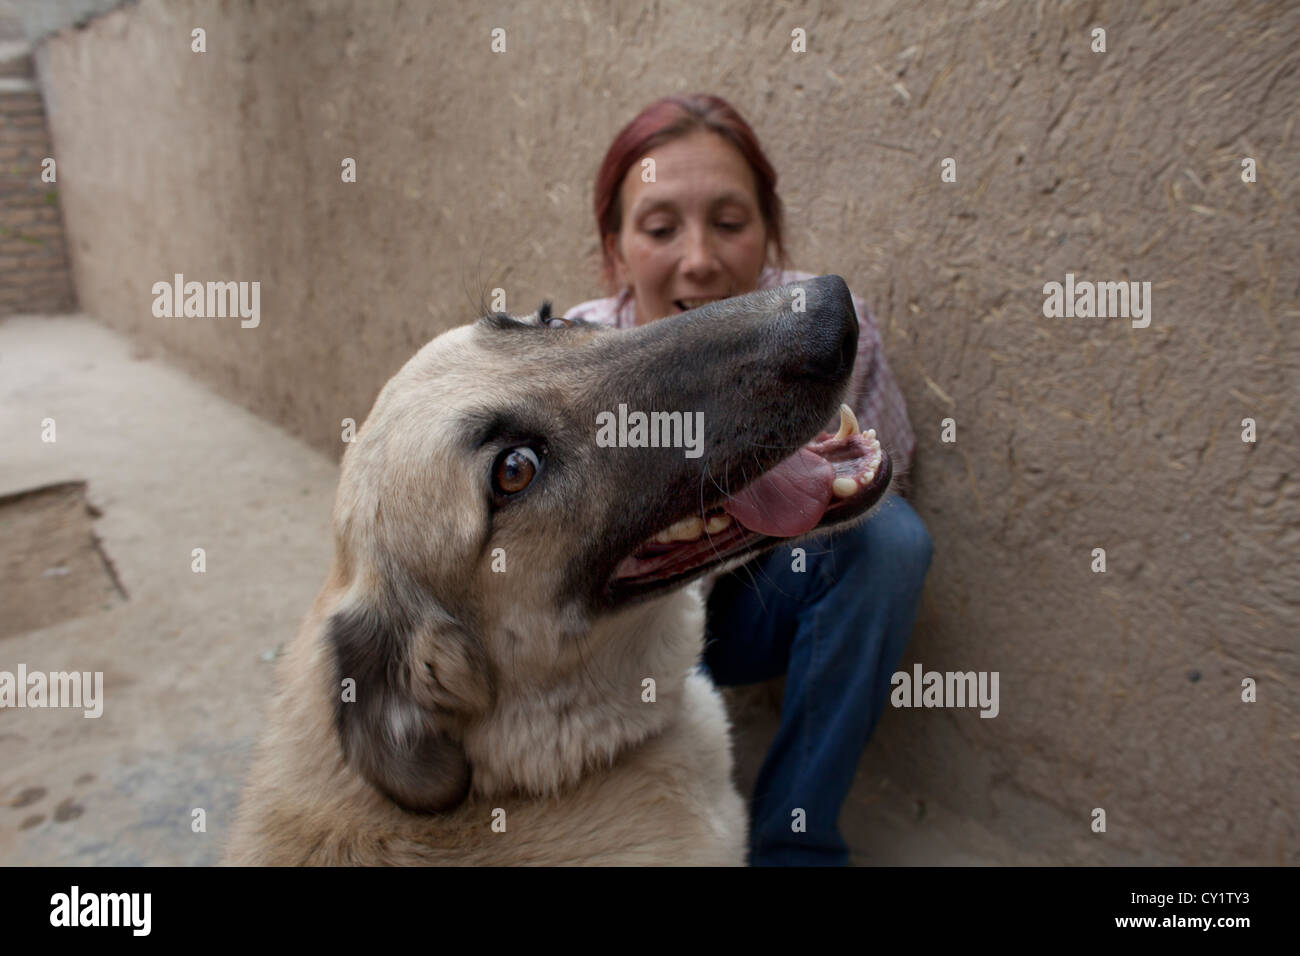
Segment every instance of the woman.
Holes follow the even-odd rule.
[[[855,527],[806,545],[806,565],[793,560],[790,547],[778,548],[735,571],[717,577],[709,594],[704,663],[719,685],[751,683],[787,674],[780,726],[758,776],[751,806],[750,865],[844,865],[849,855],[837,824],[861,754],[879,717],[912,626],[932,551],[925,525],[903,498],[891,496],[875,515]],[[597,175],[595,204],[607,285],[622,292],[576,306],[565,315],[625,327],[643,324],[722,298],[809,277],[808,273],[785,271],[781,203],[775,192],[776,176],[747,123],[720,97],[697,95],[664,98],[648,107],[617,134]],[[889,369],[872,316],[855,296],[861,337],[849,397],[863,428],[875,428],[899,475],[908,469],[915,444],[902,396]]]

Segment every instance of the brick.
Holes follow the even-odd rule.
[[[13,129],[16,133],[25,136],[31,135],[32,130],[43,131],[47,126],[44,113],[14,113],[2,112],[0,116],[0,125]]]
[[[63,260],[63,252],[62,243],[50,243],[52,244],[41,250],[37,250],[24,257],[19,257],[30,267],[34,269],[50,267],[57,264],[61,265]]]
[[[28,90],[0,93],[0,114],[7,114],[12,112],[37,110],[43,112],[44,110],[42,99],[38,91]]]
[[[44,151],[42,155],[49,155],[49,138],[47,134],[41,131],[27,129],[11,130],[4,138],[5,142],[19,147],[23,152]]]
[[[0,127],[6,139],[27,139],[34,135],[43,134],[45,129],[45,121],[43,116],[37,115],[28,116],[24,115],[6,115],[0,123]]]
[[[43,100],[38,89],[21,87],[0,92],[0,109],[6,112],[36,109],[43,109]]]
[[[70,273],[66,262],[58,255],[32,260],[26,263],[26,270],[31,273],[33,281],[39,280],[44,281],[55,279],[62,281]]]
[[[21,227],[20,232],[27,237],[44,239],[55,238],[61,238],[63,231],[61,224],[57,222],[36,222],[36,209],[31,209],[31,223]]]
[[[34,74],[32,58],[29,54],[16,55],[0,61],[0,77],[13,78],[31,78]]]
[[[38,99],[35,103],[7,104],[0,109],[0,115],[9,117],[45,116],[45,111],[43,106]]]
[[[55,286],[41,286],[39,287],[30,287],[22,291],[25,293],[24,298],[30,299],[51,300],[59,298],[66,295],[66,288]]]
[[[3,129],[7,130],[9,135],[22,135],[27,131],[34,133],[45,134],[45,113],[19,113],[17,117],[10,113],[4,120]]]

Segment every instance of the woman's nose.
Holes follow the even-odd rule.
[[[692,228],[687,231],[687,244],[683,262],[683,270],[690,273],[711,271],[716,266],[716,259],[711,238],[703,228]]]

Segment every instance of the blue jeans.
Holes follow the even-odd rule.
[[[925,525],[905,499],[892,495],[869,520],[831,536],[804,542],[806,570],[795,570],[792,548],[786,544],[717,580],[709,597],[704,665],[718,685],[748,684],[787,674],[780,725],[757,778],[751,809],[750,865],[846,865],[849,851],[838,829],[839,812],[852,784],[860,756],[879,719],[912,628],[933,547]],[[795,832],[796,809],[803,809],[805,832]]]

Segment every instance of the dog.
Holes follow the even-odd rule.
[[[277,665],[277,691],[239,808],[224,862],[237,865],[744,865],[748,820],[733,782],[729,724],[721,696],[698,666],[706,614],[698,579],[740,566],[775,545],[861,520],[880,502],[890,484],[890,459],[840,402],[854,363],[859,328],[846,282],[832,275],[723,300],[628,331],[552,316],[547,303],[526,319],[495,313],[443,334],[424,347],[387,383],[343,460],[333,515],[333,568],[297,636]],[[631,430],[616,443],[598,442],[596,421],[620,408],[703,416],[702,442],[694,455]],[[673,438],[668,414],[654,438]]]

